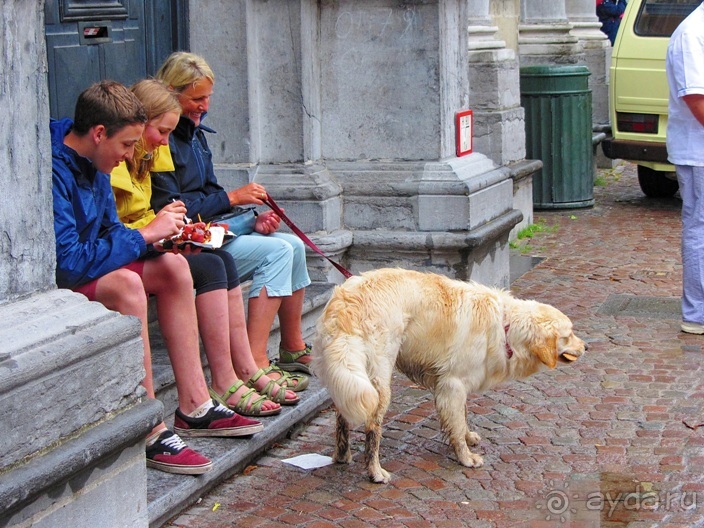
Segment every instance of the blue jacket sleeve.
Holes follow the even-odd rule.
[[[99,278],[136,260],[146,252],[146,244],[141,234],[137,231],[126,228],[118,219],[111,191],[94,204],[81,199],[66,186],[63,179],[54,174],[53,192],[54,222],[57,254],[56,277],[58,287],[71,288]],[[77,199],[83,207],[80,217],[86,216],[85,211],[93,213],[92,218],[78,218],[74,207]]]

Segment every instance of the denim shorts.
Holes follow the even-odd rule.
[[[262,288],[266,287],[268,296],[273,297],[291,296],[292,292],[305,287],[311,283],[306,264],[305,245],[295,234],[277,233],[262,235],[257,233],[237,236],[234,240],[222,247],[235,258],[238,272],[242,281],[252,279],[252,285],[249,292],[249,298],[258,297]]]

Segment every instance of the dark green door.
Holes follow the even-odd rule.
[[[187,0],[45,0],[45,31],[48,59],[48,75],[51,116],[56,118],[73,116],[75,101],[79,93],[91,83],[104,79],[113,79],[128,85],[140,79],[154,74],[161,62],[174,50],[187,49]]]

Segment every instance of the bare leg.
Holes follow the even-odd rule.
[[[244,329],[244,322],[243,309],[241,314],[242,320],[241,324],[242,328],[233,328],[233,316],[230,306],[230,292],[224,289],[219,289],[197,295],[195,300],[198,318],[198,324],[211,371],[212,383],[213,390],[218,394],[222,395],[239,380],[233,364],[234,354],[231,353],[231,343],[241,341],[243,337],[235,337],[236,334],[244,333],[244,340],[247,344],[246,352],[249,353],[249,346]],[[236,405],[248,388],[243,385],[227,400],[227,404]],[[269,400],[265,400],[261,406],[264,411],[278,409],[280,405]],[[242,305],[241,293],[239,293],[240,305]],[[249,354],[250,362],[255,363]]]
[[[159,324],[167,347],[176,382],[180,410],[188,415],[210,398],[201,365],[195,304],[193,297],[193,285],[188,264],[184,258],[167,252],[158,258],[146,261],[142,278],[146,292],[156,294]]]
[[[227,303],[229,310],[229,325],[230,331],[229,335],[230,341],[229,346],[231,353],[231,360],[238,377],[246,381],[255,374],[260,367],[254,359],[249,339],[244,309],[244,304],[242,296],[241,287],[239,286],[227,292]]]
[[[292,351],[299,351],[305,349],[305,343],[302,336],[301,329],[301,324],[303,304],[305,293],[305,289],[302,288],[293,292],[291,296],[281,297],[281,305],[278,311],[281,331],[281,345],[285,350]]]
[[[268,297],[265,286],[261,291],[258,297],[249,299],[249,311],[247,321],[247,331],[251,350],[254,360],[259,368],[267,367],[270,364],[267,352],[268,337],[275,317],[281,305],[282,298],[272,297]]]
[[[127,270],[117,270],[100,278],[97,283],[96,292],[96,300],[102,303],[107,308],[125,315],[137,316],[141,323],[141,333],[144,349],[144,355],[143,359],[145,374],[142,384],[146,391],[149,398],[155,399],[153,382],[150,345],[148,331],[147,304],[147,298],[141,278],[134,272]],[[162,422],[154,427],[150,434],[165,428],[165,424]]]
[[[195,298],[198,326],[211,369],[212,383],[217,393],[223,393],[238,380],[230,358],[230,347],[228,326],[227,293],[223,288],[198,295]]]
[[[240,286],[228,291],[228,302],[230,317],[230,347],[233,364],[238,377],[244,381],[248,381],[261,368],[254,359],[248,337],[247,325],[245,321],[244,305]],[[267,375],[262,375],[255,384],[256,390],[263,390],[269,382],[273,379]],[[297,398],[295,392],[286,389],[286,399],[293,400]],[[269,363],[267,358],[267,367]]]

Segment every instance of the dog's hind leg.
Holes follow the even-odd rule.
[[[366,437],[365,442],[365,452],[368,474],[371,481],[377,483],[389,483],[390,474],[381,467],[379,455],[380,443],[382,436],[382,423],[390,402],[390,377],[385,385],[380,386],[377,380],[372,381],[379,393],[379,404],[374,415],[365,426]]]
[[[370,481],[377,483],[388,483],[390,476],[388,472],[381,467],[379,457],[379,451],[381,436],[381,428],[379,424],[375,424],[368,428],[366,432],[365,452],[367,464],[367,469]]]
[[[351,463],[352,459],[349,440],[349,424],[339,412],[336,412],[336,443],[333,458],[334,462],[347,464]]]
[[[462,383],[458,381],[444,380],[443,384],[438,384],[435,389],[435,403],[440,419],[442,429],[447,433],[450,442],[460,463],[467,467],[480,467],[484,464],[482,457],[471,452],[468,445],[476,445],[480,440],[479,434],[468,431],[465,396],[466,392]]]

